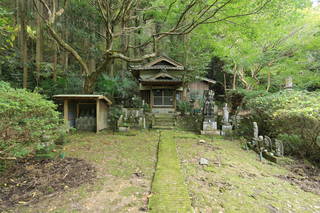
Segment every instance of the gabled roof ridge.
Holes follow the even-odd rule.
[[[166,56],[162,55],[163,56],[160,56],[154,60],[150,62],[143,66],[141,67],[151,67],[156,64],[164,60],[173,65],[176,67],[185,67],[182,64]]]
[[[158,77],[165,76],[170,78],[174,80],[176,80],[178,79],[173,76],[167,73],[161,72],[149,78],[146,79],[150,80],[154,80],[158,78]]]

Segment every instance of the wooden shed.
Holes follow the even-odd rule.
[[[75,128],[81,130],[99,131],[108,128],[107,116],[108,118],[108,108],[112,103],[109,99],[104,96],[100,95],[84,95],[66,94],[61,95],[56,95],[52,97],[62,106],[62,109],[65,121],[69,127]]]

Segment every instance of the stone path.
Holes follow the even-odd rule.
[[[184,178],[180,170],[180,165],[176,149],[176,143],[174,139],[174,131],[162,131],[159,144],[157,167],[152,186],[152,194],[149,200],[149,212],[180,212],[193,212],[191,205],[190,199],[188,193],[187,187],[184,182]]]

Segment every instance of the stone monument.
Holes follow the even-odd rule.
[[[253,127],[254,135],[253,139],[258,139],[259,138],[259,134],[257,122],[253,122]]]
[[[229,121],[229,112],[227,103],[225,103],[225,106],[223,108],[223,119],[222,124],[223,122],[222,128],[221,135],[228,135],[230,134],[232,130],[232,126]]]
[[[214,91],[210,90],[206,91],[205,90],[204,96],[205,102],[202,110],[203,116],[203,122],[201,134],[209,134],[207,135],[219,134],[217,126],[216,115],[216,111],[214,99],[214,95],[215,95]]]
[[[290,90],[294,89],[293,88],[293,78],[290,76],[286,78],[285,81],[285,89]]]

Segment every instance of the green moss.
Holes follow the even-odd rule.
[[[319,211],[319,196],[302,190],[298,186],[279,178],[278,175],[286,175],[290,172],[280,165],[264,161],[261,162],[255,152],[242,150],[239,141],[232,141],[224,140],[218,137],[214,137],[213,144],[215,149],[208,148],[208,144],[211,140],[211,136],[206,138],[207,144],[199,145],[198,140],[192,139],[176,139],[178,152],[182,162],[182,170],[186,175],[188,188],[192,197],[192,205],[196,212],[269,212],[273,211],[282,212],[315,212]],[[200,157],[208,158],[209,162],[209,167],[202,167],[197,164]],[[281,162],[292,162],[289,158]],[[212,168],[215,172],[207,172]],[[185,134],[181,131],[180,135]]]
[[[184,182],[184,179],[181,173],[180,168],[179,162],[176,150],[176,144],[173,138],[172,132],[166,131],[161,134],[161,139],[159,145],[158,155],[158,159],[156,171],[152,185],[152,195],[149,201],[149,208],[150,212],[192,212],[191,204],[188,193],[187,188]]]
[[[122,195],[127,197],[133,195],[139,195],[140,193],[140,196],[143,192],[143,190],[139,187],[134,186],[130,186],[125,188],[119,193]]]

